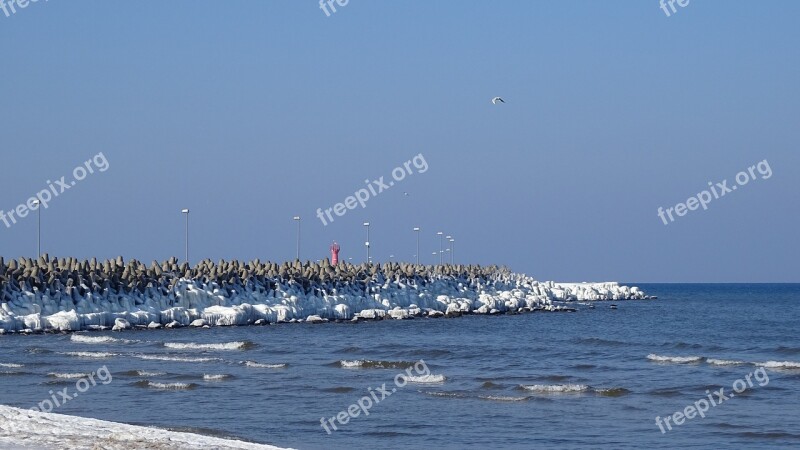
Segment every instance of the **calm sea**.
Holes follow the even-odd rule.
[[[599,302],[594,309],[579,304],[577,313],[545,313],[345,324],[289,324],[273,326],[0,337],[0,404],[29,408],[51,397],[50,391],[76,392],[76,378],[105,366],[114,377],[109,384],[98,383],[54,411],[59,413],[224,436],[300,449],[383,448],[729,448],[800,447],[800,284],[753,284],[721,285],[639,284],[659,301],[618,302],[618,310]],[[689,420],[662,432],[656,422],[704,399],[721,388],[728,399]],[[366,396],[373,398],[368,417],[361,413],[328,435],[319,420],[333,417]],[[412,382],[395,376],[420,359]],[[743,384],[748,387],[737,395],[733,389]],[[385,384],[389,397],[376,391]],[[756,374],[765,362],[767,370]]]

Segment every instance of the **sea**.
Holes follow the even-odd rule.
[[[638,286],[658,300],[585,303],[569,303],[578,311],[352,323],[303,324],[140,331],[0,336],[0,404],[24,408],[45,408],[57,413],[184,431],[300,449],[535,448],[800,448],[800,284],[625,284]]]

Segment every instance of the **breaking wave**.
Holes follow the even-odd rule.
[[[800,369],[800,362],[782,361],[784,362],[776,361],[768,361],[761,363],[753,363],[756,365],[772,369]]]
[[[221,381],[227,379],[232,378],[232,375],[226,374],[204,374],[202,378],[206,381]]]
[[[119,339],[109,336],[91,336],[83,334],[72,334],[70,337],[70,341],[78,343],[95,344],[118,343],[131,343],[135,341],[132,341],[123,339]]]
[[[49,373],[48,376],[52,378],[67,379],[73,379],[86,378],[92,375],[85,373]]]
[[[589,391],[589,386],[580,384],[560,384],[558,385],[520,385],[523,389],[540,393],[577,393]]]
[[[648,354],[647,359],[657,362],[682,364],[695,363],[703,361],[705,359],[701,356],[690,356],[686,357],[672,356],[664,356],[653,354]]]
[[[247,341],[238,341],[234,342],[212,344],[188,343],[172,343],[168,342],[163,344],[167,348],[182,350],[218,350],[222,351],[243,350],[255,347],[254,343]]]
[[[167,361],[177,362],[198,363],[221,361],[217,358],[199,357],[186,357],[166,355],[138,354],[131,356],[144,360]]]
[[[429,374],[431,375],[415,376],[407,376],[406,380],[411,383],[422,384],[427,384],[444,383],[447,378],[443,375],[435,375]]]
[[[117,356],[119,355],[115,353],[103,352],[65,352],[64,355],[82,358],[86,358],[103,359]]]
[[[742,365],[748,364],[746,362],[737,360],[731,360],[717,359],[709,358],[705,361],[711,365],[723,366]]]
[[[247,367],[256,368],[266,368],[273,369],[286,368],[288,364],[282,363],[284,364],[270,364],[260,363],[252,361],[244,361],[240,362]]]
[[[178,382],[172,383],[166,383],[154,382],[146,380],[137,382],[133,384],[138,387],[155,389],[162,390],[190,390],[194,389],[198,387],[198,385],[193,383],[182,383]]]
[[[393,361],[383,361],[361,360],[341,360],[333,365],[349,369],[405,369],[414,366],[415,362]]]

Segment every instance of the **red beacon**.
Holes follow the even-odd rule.
[[[334,241],[330,248],[331,254],[331,264],[334,266],[338,264],[338,257],[340,249],[340,248],[339,244]]]

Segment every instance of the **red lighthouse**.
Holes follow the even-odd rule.
[[[340,249],[340,248],[339,244],[334,241],[330,248],[331,254],[331,264],[334,266],[338,264],[338,256]]]

